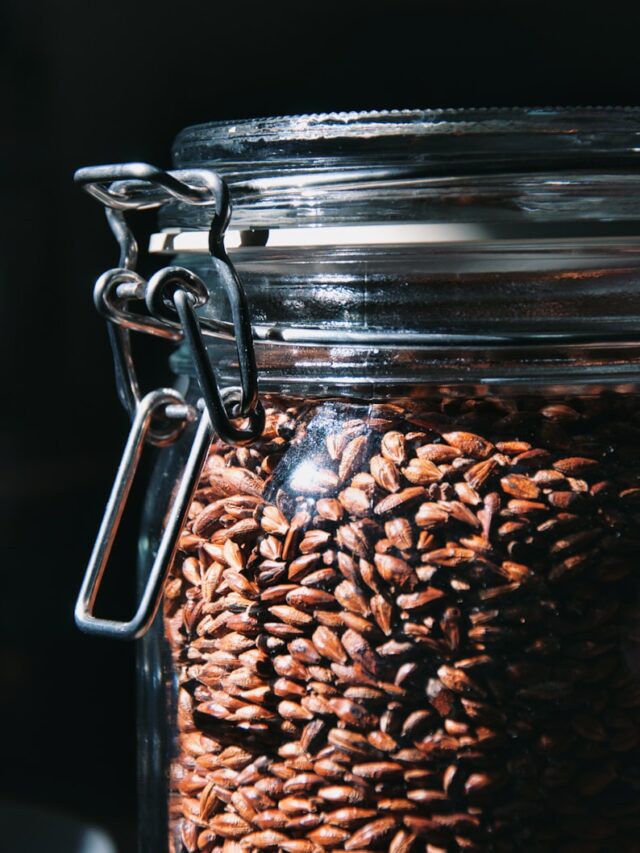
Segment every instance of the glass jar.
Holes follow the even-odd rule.
[[[636,329],[640,313],[637,170],[640,111],[531,109],[343,114],[243,121],[187,128],[176,140],[173,162],[184,178],[208,168],[224,179],[234,204],[226,245],[247,297],[265,426],[252,440],[206,439],[187,467],[194,484],[163,588],[161,608],[140,649],[141,849],[147,853],[406,851],[637,851],[640,825],[640,696],[638,650],[640,355]],[[238,319],[224,298],[219,258],[209,255],[211,207],[174,198],[163,204],[152,250],[197,275],[209,290],[197,314],[207,334],[207,357],[223,387],[235,386],[242,354],[231,334]],[[183,478],[193,423],[158,461],[143,526],[142,577],[146,579],[166,522],[166,500]],[[192,415],[204,388],[194,348],[179,347],[171,360]]]

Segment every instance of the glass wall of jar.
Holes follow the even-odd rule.
[[[214,437],[166,585],[162,610],[141,649],[142,850],[147,851],[441,851],[633,851],[640,822],[640,695],[637,632],[640,388],[637,140],[640,114],[635,110],[515,111],[380,113],[271,119],[190,128],[179,137],[174,152],[178,168],[212,167],[228,181],[235,206],[227,245],[250,302],[266,427],[257,442],[237,448]],[[230,321],[206,249],[206,210],[178,204],[166,208],[151,247],[201,275],[213,292],[200,317],[211,325],[209,354],[223,385],[237,384],[237,356],[220,323]],[[154,478],[145,525],[145,550],[157,535],[165,495],[179,476],[181,452],[177,446]],[[193,401],[199,396],[189,357],[180,349],[171,361]]]

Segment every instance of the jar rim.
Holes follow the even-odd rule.
[[[369,136],[404,135],[409,131],[426,134],[448,134],[457,129],[486,133],[505,132],[509,133],[530,132],[570,132],[565,123],[579,124],[575,130],[600,129],[604,120],[610,132],[616,132],[611,123],[617,120],[622,127],[632,120],[640,121],[640,106],[600,106],[494,107],[366,110],[360,111],[342,111],[218,120],[187,126],[176,137],[174,148],[178,152],[195,138],[206,137],[211,144],[231,145],[235,142],[260,142],[276,139],[280,141],[310,138],[361,138],[365,131]]]
[[[640,220],[640,108],[634,107],[507,108],[367,111],[271,117],[212,122],[186,128],[178,135],[172,151],[176,168],[211,168],[220,173],[230,187],[234,208],[232,227],[261,229],[355,224],[368,222],[509,223]],[[162,212],[162,226],[194,231],[208,227],[209,210],[174,203]]]

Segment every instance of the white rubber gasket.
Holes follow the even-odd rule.
[[[483,226],[471,224],[450,224],[412,223],[408,224],[386,224],[301,228],[286,228],[258,231],[229,229],[225,236],[225,245],[227,249],[273,248],[339,246],[392,245],[458,242],[464,242],[486,239],[487,233]],[[151,235],[149,247],[150,252],[155,254],[196,253],[208,252],[208,231],[181,231],[177,229],[168,229]]]

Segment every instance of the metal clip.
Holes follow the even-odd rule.
[[[231,207],[228,187],[219,175],[206,169],[196,169],[165,172],[143,162],[119,165],[82,168],[76,172],[75,180],[105,205],[108,221],[120,247],[120,267],[109,271],[98,279],[94,292],[94,301],[99,312],[108,319],[119,397],[133,418],[140,401],[139,386],[132,359],[129,330],[143,331],[172,340],[185,339],[190,349],[206,406],[213,426],[223,439],[235,444],[245,444],[257,438],[264,428],[265,414],[258,397],[258,381],[252,330],[246,296],[231,261],[224,248],[224,235],[230,219]],[[229,412],[224,402],[235,389],[220,390],[203,341],[203,331],[194,309],[209,300],[207,288],[198,276],[183,268],[169,267],[157,272],[148,283],[134,271],[137,259],[137,244],[124,216],[125,211],[157,208],[174,199],[190,204],[211,205],[213,210],[209,235],[209,246],[216,277],[229,299],[240,372],[241,393]],[[128,309],[128,301],[146,299],[150,317],[143,317]],[[208,321],[204,326],[212,326],[217,334],[230,338],[229,324]],[[248,427],[237,427],[231,422],[237,418],[249,418]],[[157,444],[155,433],[150,438]]]
[[[169,267],[158,272],[149,281],[146,293],[147,306],[153,315],[164,317],[169,306],[177,313],[186,342],[189,347],[200,387],[213,427],[223,440],[233,444],[240,445],[252,442],[262,433],[265,421],[265,411],[258,397],[257,372],[247,309],[244,294],[235,275],[226,270],[222,280],[231,302],[236,332],[235,339],[240,371],[241,391],[238,402],[228,413],[208,355],[195,308],[208,298],[208,292],[199,278],[188,270],[178,267]],[[232,422],[232,418],[247,417],[250,423],[245,427],[237,427]]]
[[[135,273],[138,257],[138,245],[124,212],[157,208],[173,199],[195,205],[215,205],[223,194],[221,177],[207,170],[182,170],[170,173],[144,163],[123,164],[80,168],[74,175],[74,181],[104,205],[108,223],[120,249],[119,268],[111,271],[98,279],[94,294],[94,300],[98,309],[110,322],[107,327],[113,358],[118,397],[133,421],[141,396],[131,348],[130,329],[145,331],[150,325],[152,333],[175,340],[181,338],[180,334],[173,334],[151,318],[146,322],[124,308],[129,299],[144,298],[144,291],[118,300],[118,308],[125,319],[113,317],[108,300],[115,288],[137,276],[137,281],[144,284],[144,280]]]
[[[149,210],[161,206],[172,199],[195,205],[215,204],[221,193],[222,179],[215,173],[205,169],[187,169],[167,172],[145,163],[129,163],[78,168],[73,179],[106,207],[122,211],[131,210]]]
[[[159,389],[146,395],[138,407],[111,492],[93,551],[84,578],[75,609],[75,619],[78,627],[86,633],[123,639],[136,639],[144,634],[152,622],[159,606],[165,580],[175,553],[178,539],[211,440],[211,429],[206,409],[201,416],[183,474],[176,492],[148,578],[134,617],[126,622],[100,618],[93,615],[94,607],[146,440],[149,434],[154,415],[169,408],[172,415],[183,413],[183,426],[193,415],[193,409],[186,405],[181,395],[173,389]]]

